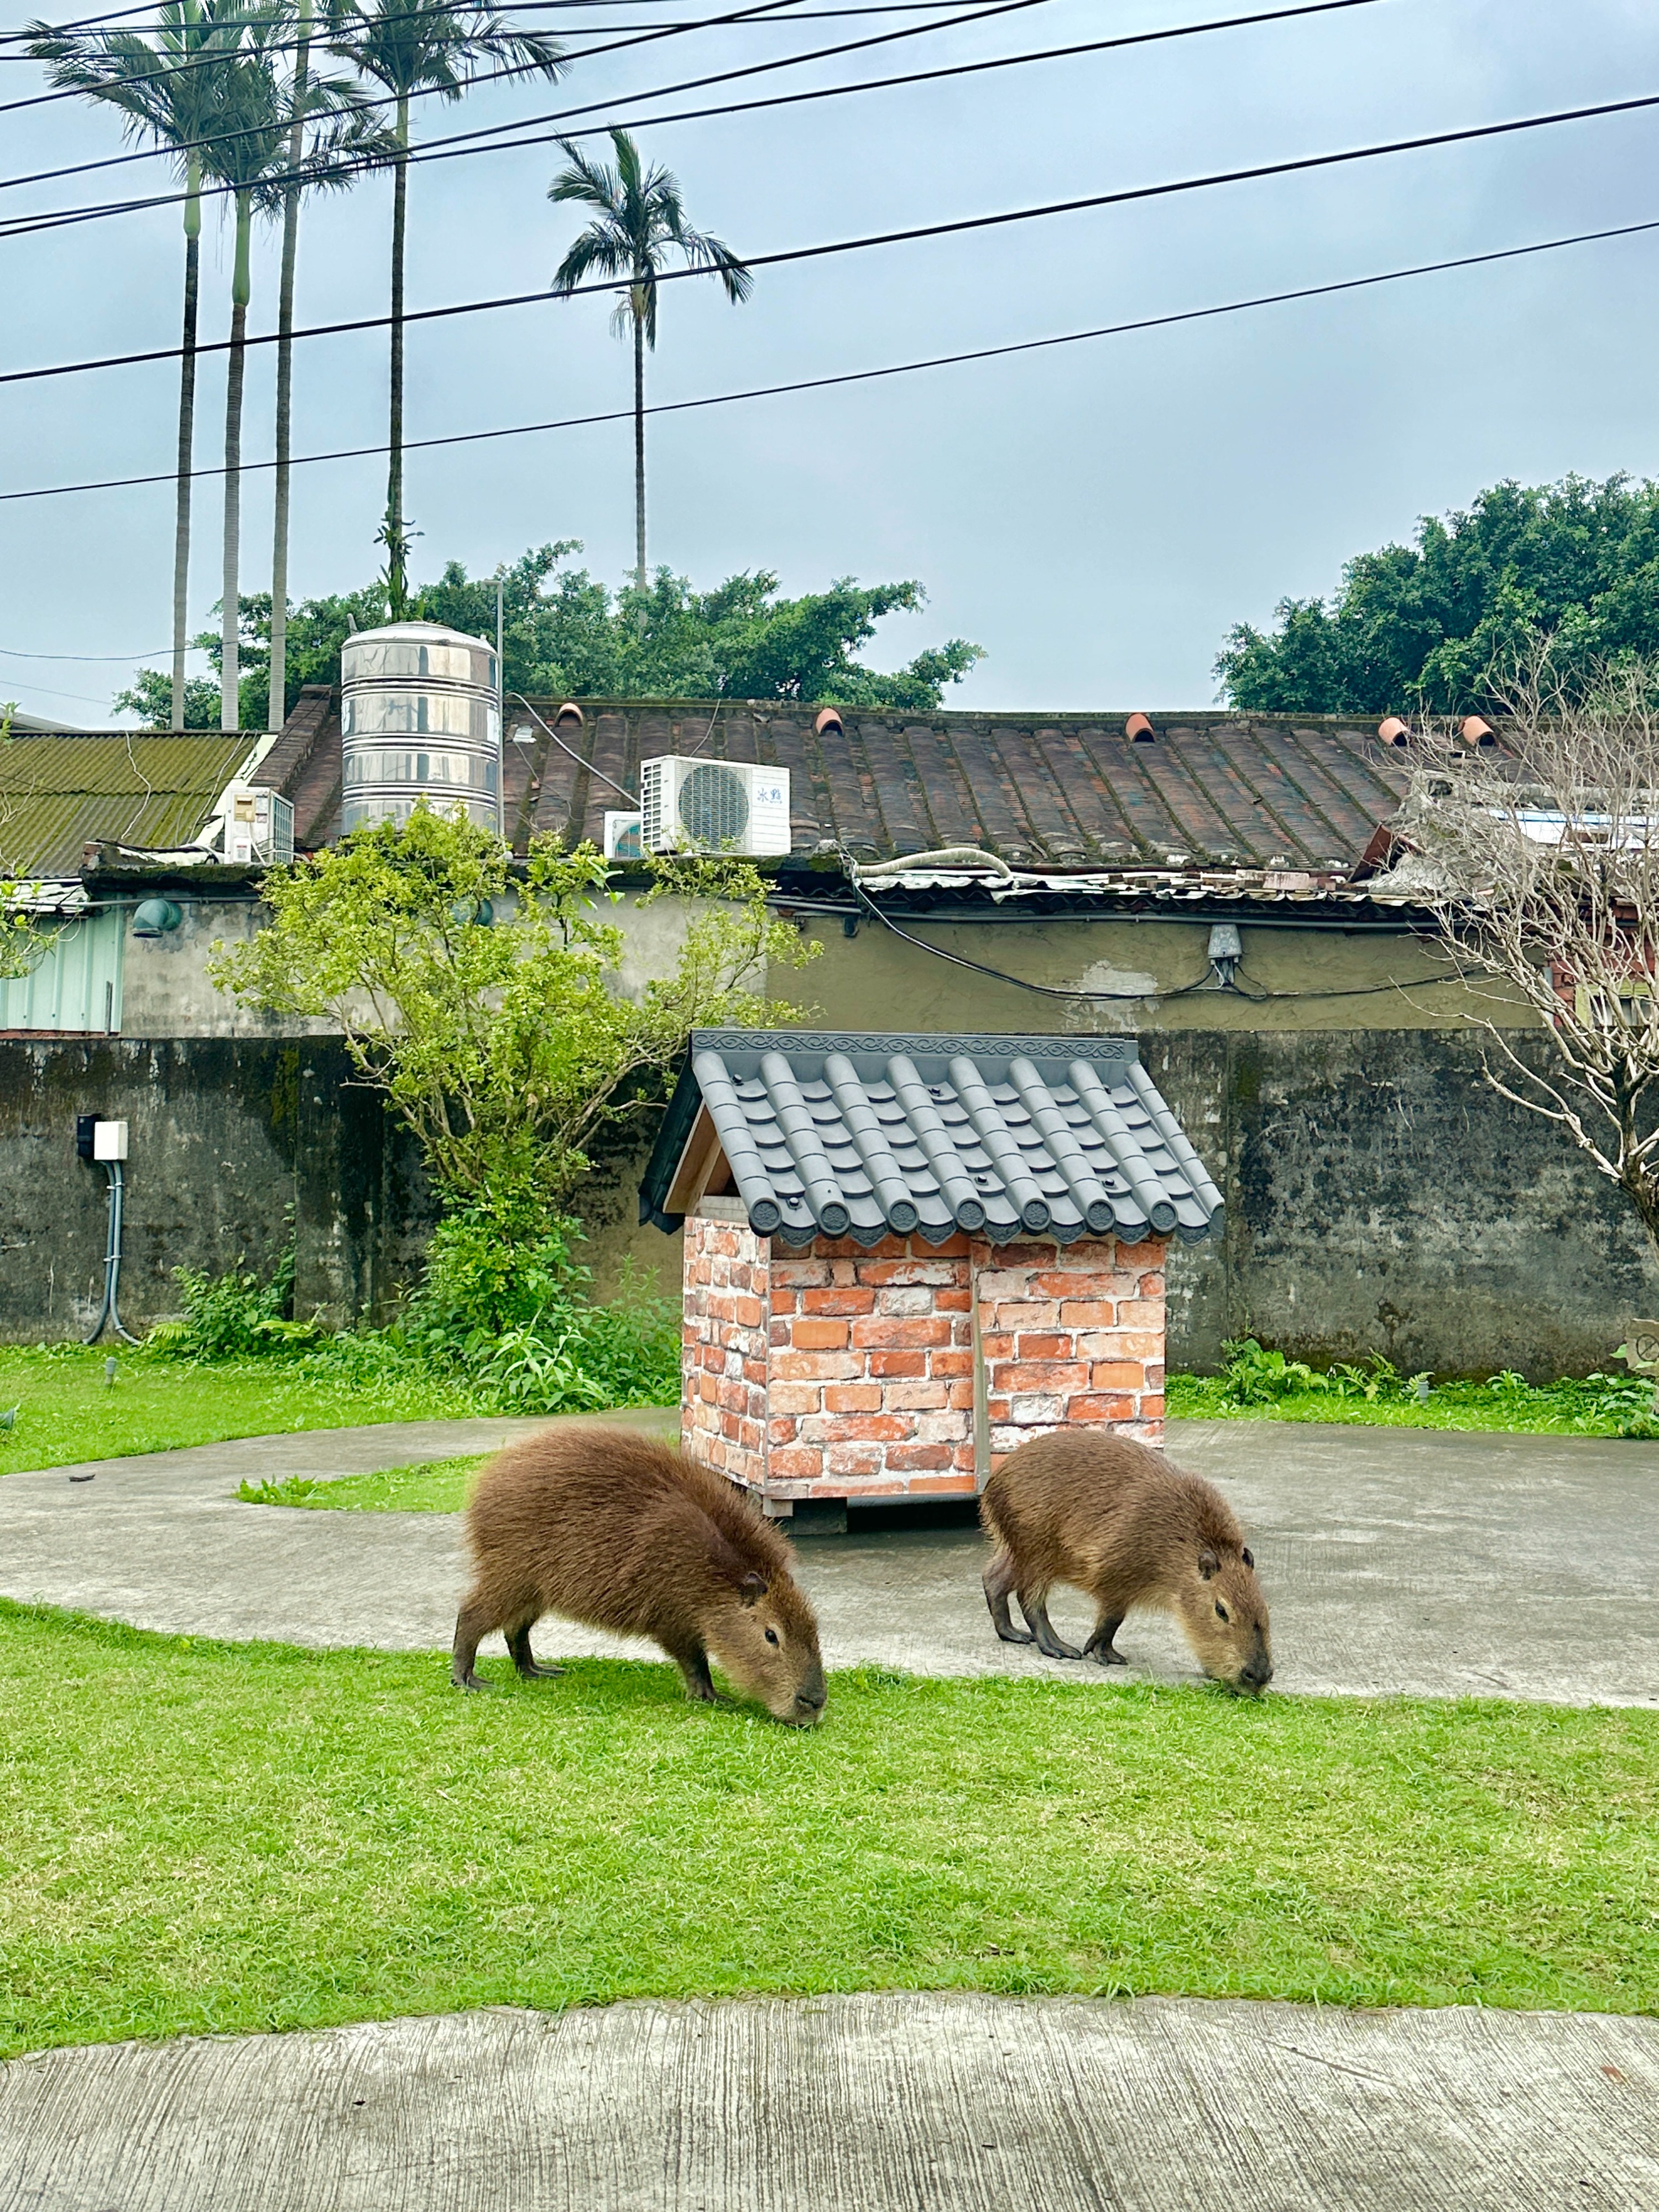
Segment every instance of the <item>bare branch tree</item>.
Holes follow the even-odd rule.
[[[1598,1171],[1628,1195],[1659,1254],[1659,665],[1607,669],[1590,692],[1569,692],[1543,651],[1501,688],[1507,714],[1499,740],[1477,720],[1428,732],[1414,742],[1422,762],[1395,828],[1404,853],[1393,880],[1422,896],[1465,978],[1488,977],[1536,1014],[1551,1048],[1547,1066],[1535,1068],[1516,1047],[1514,1026],[1488,1018],[1485,1078],[1499,1095],[1559,1124]]]

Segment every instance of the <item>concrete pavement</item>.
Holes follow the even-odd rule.
[[[617,2006],[550,2016],[503,2010],[286,2036],[94,2047],[52,2052],[0,2068],[0,2212],[493,2212],[511,2205],[551,2212],[1186,2212],[1211,2205],[1235,2212],[1650,2212],[1659,2195],[1659,2024],[1650,2020],[1455,2010],[1380,2014],[1247,2002],[1026,2000],[951,1993]]]
[[[1170,1454],[1220,1483],[1250,1534],[1272,1605],[1279,1690],[1494,1695],[1570,1703],[1659,1705],[1659,1445],[1596,1440],[1261,1423],[1171,1424]],[[540,1422],[419,1422],[249,1440],[94,1464],[90,1482],[59,1468],[0,1480],[0,1591],[178,1632],[331,1645],[437,1650],[448,1644],[464,1571],[458,1522],[443,1516],[315,1514],[240,1504],[234,1495],[243,1477],[330,1476],[492,1447]],[[805,1539],[799,1547],[801,1575],[819,1607],[830,1665],[865,1661],[934,1674],[1048,1675],[1109,1687],[1125,1677],[995,1642],[978,1590],[982,1540],[969,1528]],[[1197,1679],[1170,1624],[1133,1617],[1119,1641],[1133,1661],[1126,1679]],[[649,1651],[550,1620],[537,1640],[550,1655]],[[1083,1602],[1063,1595],[1053,1611],[1062,1634],[1087,1625]],[[648,1428],[672,1428],[672,1414],[615,1416]]]

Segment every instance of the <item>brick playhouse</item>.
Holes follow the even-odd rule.
[[[760,1495],[768,1513],[818,1526],[843,1525],[847,1505],[977,1491],[997,1456],[1058,1425],[1109,1426],[1158,1443],[1164,1413],[1164,1254],[1171,1235],[1194,1241],[1219,1231],[1221,1196],[1142,1066],[1133,1039],[697,1031],[642,1187],[641,1217],[668,1231],[684,1224],[682,1439],[686,1448]]]

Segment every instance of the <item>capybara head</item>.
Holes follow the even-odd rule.
[[[1177,1603],[1191,1644],[1206,1675],[1247,1694],[1259,1695],[1273,1677],[1268,1611],[1249,1548],[1226,1547],[1200,1548],[1177,1587]]]
[[[786,1571],[769,1577],[750,1570],[702,1626],[711,1655],[738,1689],[764,1704],[775,1718],[797,1726],[815,1725],[822,1717],[827,1694],[816,1618],[805,1595]]]

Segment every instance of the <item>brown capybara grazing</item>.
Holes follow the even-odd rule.
[[[1213,1485],[1170,1465],[1160,1452],[1123,1436],[1096,1431],[1059,1431],[1018,1447],[990,1476],[981,1499],[981,1518],[997,1546],[982,1580],[996,1634],[1006,1642],[1031,1643],[1051,1658],[1093,1658],[1104,1666],[1127,1663],[1113,1642],[1124,1617],[1136,1605],[1167,1611],[1179,1621],[1205,1674],[1237,1690],[1258,1694],[1272,1678],[1268,1609],[1237,1519]],[[1081,1653],[1060,1640],[1048,1618],[1046,1596],[1054,1583],[1066,1583],[1086,1593],[1099,1608],[1096,1626]],[[1010,1615],[1009,1595],[1017,1595],[1030,1631],[1018,1630]]]
[[[468,1691],[484,1688],[473,1668],[479,1640],[501,1629],[520,1675],[529,1678],[562,1671],[535,1663],[528,1638],[534,1622],[551,1612],[605,1631],[652,1638],[678,1663],[691,1698],[714,1702],[710,1655],[741,1691],[762,1701],[778,1719],[808,1726],[821,1718],[826,1694],[815,1613],[793,1577],[790,1547],[738,1489],[720,1474],[660,1442],[621,1426],[581,1423],[551,1427],[505,1449],[482,1472],[465,1512],[475,1578],[458,1614],[451,1679]]]

